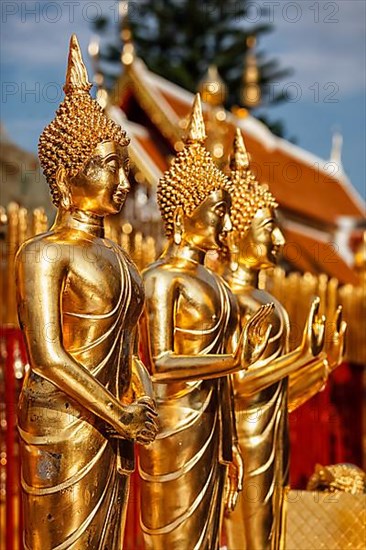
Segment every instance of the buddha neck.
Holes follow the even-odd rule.
[[[58,228],[71,228],[75,230],[84,232],[99,238],[104,238],[104,218],[96,215],[90,212],[79,210],[78,209],[66,210],[59,208],[55,221],[51,229]]]
[[[203,265],[206,252],[190,244],[183,240],[182,243],[178,245],[176,243],[172,242],[169,243],[164,253],[164,257],[174,257],[193,262],[194,263]]]
[[[249,287],[258,288],[259,270],[249,267],[245,265],[240,264],[235,266],[235,270],[229,268],[227,278],[230,284],[243,287]]]

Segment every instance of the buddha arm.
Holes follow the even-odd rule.
[[[324,388],[328,377],[331,372],[341,364],[345,350],[345,337],[347,325],[342,319],[342,309],[339,305],[337,309],[334,313],[333,321],[328,324],[328,334],[325,343],[325,349],[307,364],[305,369],[300,370],[289,377],[289,411],[294,410]]]
[[[265,358],[254,363],[240,380],[235,381],[236,391],[242,395],[250,396],[281,380],[286,377],[302,371],[307,364],[311,361],[311,356],[303,353],[300,347],[292,351],[273,360],[269,358]]]
[[[133,393],[134,399],[138,399],[141,397],[147,396],[151,398],[151,399],[155,399],[151,378],[145,366],[138,356],[138,347],[136,342],[135,347],[135,352],[132,358],[132,368],[131,389]]]
[[[234,373],[242,369],[240,358],[236,358],[234,355],[229,354],[185,355],[177,354],[170,350],[155,356],[153,362],[154,366],[152,378],[154,382],[185,381],[200,380],[217,378]]]
[[[200,354],[200,348],[195,354],[187,355],[174,353],[175,314],[177,295],[177,290],[174,284],[164,285],[164,277],[158,282],[149,279],[145,280],[146,306],[140,322],[141,340],[148,349],[144,349],[144,356],[148,358],[153,380],[157,382],[184,381],[210,379],[236,372],[242,368],[240,357],[233,354]]]
[[[289,376],[288,408],[290,413],[291,412],[300,406],[321,390],[324,389],[328,376],[330,370],[326,353],[322,352],[319,356],[314,358],[307,363],[306,367]]]
[[[236,385],[237,390],[243,395],[252,395],[281,380],[304,370],[310,361],[321,356],[324,345],[325,321],[325,316],[318,317],[320,299],[316,297],[313,301],[311,305],[307,321],[305,325],[301,344],[294,350],[290,352],[281,353],[282,350],[277,349],[275,352],[278,356],[274,359],[267,357],[254,363],[246,374],[244,379],[240,380]],[[278,339],[278,345],[280,346],[280,339]]]
[[[26,250],[22,248],[18,254],[16,261],[16,270],[18,301],[18,313],[21,327],[25,336],[26,344],[32,370],[53,384],[65,393],[73,398],[88,410],[104,420],[122,435],[127,425],[120,418],[126,413],[125,407],[81,364],[76,361],[65,349],[62,342],[61,297],[67,270],[67,262],[62,260],[53,262],[41,259],[35,262],[35,250],[32,258],[32,249],[33,243],[29,243]]]

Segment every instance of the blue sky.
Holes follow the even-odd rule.
[[[274,120],[281,119],[285,122],[288,136],[296,136],[298,145],[325,159],[329,158],[333,130],[338,129],[343,135],[343,165],[352,182],[365,198],[365,151],[366,147],[365,116],[365,18],[366,1],[362,0],[313,1],[258,0],[252,2],[248,18],[241,23],[248,28],[251,23],[270,22],[274,24],[274,31],[263,38],[257,47],[279,60],[282,66],[292,68],[294,73],[276,85],[276,92],[282,88],[297,96],[297,100],[270,109],[267,114]],[[118,2],[113,0],[26,1],[1,0],[1,118],[11,139],[30,151],[36,152],[39,134],[52,117],[62,97],[61,91],[64,80],[69,38],[72,32],[77,32],[86,59],[87,46],[93,33],[91,26],[96,15],[104,13],[118,20]],[[259,17],[258,7],[265,3],[270,13],[264,18]]]

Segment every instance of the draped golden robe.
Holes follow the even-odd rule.
[[[125,440],[115,440],[106,438],[101,421],[76,401],[41,376],[29,369],[20,397],[18,418],[22,469],[21,479],[24,513],[27,519],[24,537],[25,549],[38,550],[88,549],[102,550],[122,548],[125,512],[128,494],[129,475],[134,468],[133,457],[133,442]],[[62,310],[63,343],[66,351],[117,397],[122,398],[130,384],[130,349],[133,345],[134,331],[143,303],[141,280],[136,270],[118,247],[111,243],[107,246],[114,250],[120,270],[121,287],[116,306],[108,313],[98,315]],[[91,328],[92,339],[85,337],[84,328]],[[61,303],[65,304],[65,288]],[[30,531],[30,525],[36,526]]]
[[[244,462],[244,476],[243,489],[239,496],[236,508],[225,521],[229,550],[278,550],[281,545],[283,515],[282,511],[284,491],[289,482],[289,452],[288,429],[288,381],[287,377],[252,395],[245,395],[245,378],[238,374],[232,375],[235,398],[235,414],[238,439]],[[269,366],[273,360],[287,350],[288,342],[287,328],[289,323],[287,314],[279,302],[273,299],[276,306],[276,313],[280,322],[277,333],[270,337],[266,360]]]
[[[141,449],[139,471],[142,480],[141,495],[141,522],[146,548],[156,550],[165,549],[213,550],[218,547],[223,515],[223,499],[227,465],[231,461],[232,433],[232,421],[230,397],[227,376],[218,379],[192,382],[154,383],[159,417],[159,432],[154,443]],[[213,336],[209,345],[201,350],[200,354],[222,353],[228,336],[227,332],[230,322],[230,300],[226,285],[215,275],[221,298],[221,312],[214,328],[197,331],[175,328],[188,339],[191,333],[199,334],[211,332]]]

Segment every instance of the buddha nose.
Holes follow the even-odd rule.
[[[226,212],[224,221],[223,232],[224,232],[228,233],[232,231],[232,224],[231,219],[228,213],[227,214]]]
[[[276,227],[273,231],[272,236],[274,246],[275,245],[279,247],[280,247],[284,246],[285,242],[285,239],[283,234],[279,227]]]
[[[131,188],[129,181],[123,168],[120,168],[119,173],[119,187],[125,191],[127,192],[130,191],[130,186]]]

